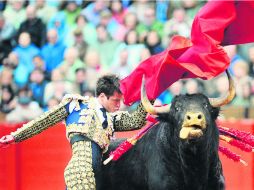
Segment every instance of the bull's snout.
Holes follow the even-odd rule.
[[[205,125],[205,118],[203,113],[201,112],[196,112],[198,113],[192,112],[187,112],[185,116],[184,122],[185,126],[196,125],[200,126],[201,128],[205,128],[204,123]]]
[[[187,119],[190,120],[193,118],[194,119],[202,119],[202,115],[203,117],[202,113],[190,113],[186,114]]]
[[[182,126],[182,128],[180,132],[180,138],[184,139],[189,138],[197,138],[203,135],[202,129],[205,129],[206,127],[206,120],[204,114],[201,112],[187,112],[185,115],[184,120]]]

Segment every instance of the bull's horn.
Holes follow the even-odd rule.
[[[232,100],[235,96],[235,89],[233,80],[230,75],[227,69],[226,72],[229,82],[229,89],[228,91],[224,96],[216,98],[209,98],[210,104],[214,107],[219,107],[227,104],[232,101]]]
[[[146,92],[145,85],[145,78],[143,74],[141,89],[141,100],[142,104],[147,112],[151,114],[156,115],[160,113],[164,113],[169,112],[170,108],[170,105],[168,105],[160,107],[154,107],[148,99]]]

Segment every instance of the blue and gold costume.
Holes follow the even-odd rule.
[[[145,122],[146,113],[142,105],[139,105],[136,111],[131,114],[124,111],[120,111],[113,113],[104,112],[97,99],[93,97],[84,97],[77,95],[67,95],[60,104],[55,107],[38,118],[29,122],[12,134],[14,136],[15,142],[19,142],[29,138],[45,130],[56,123],[65,119],[67,137],[71,144],[72,148],[72,157],[67,166],[64,173],[66,183],[68,190],[81,189],[87,189],[91,190],[96,189],[100,189],[101,184],[99,184],[100,180],[99,172],[102,161],[102,153],[106,151],[110,143],[110,139],[113,135],[114,131],[126,131],[141,128]]]

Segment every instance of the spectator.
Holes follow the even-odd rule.
[[[125,16],[124,19],[123,24],[125,27],[127,31],[134,30],[135,30],[138,24],[138,19],[136,13],[132,12],[128,12]]]
[[[4,65],[4,66],[1,72],[0,73],[0,94],[2,94],[1,99],[4,101],[2,107],[3,105],[2,109],[6,109],[7,110],[9,108],[13,108],[15,105],[15,101],[12,101],[14,97],[12,97],[12,95],[14,96],[16,92],[16,88],[17,88],[14,82],[13,75],[13,67],[7,66]],[[4,92],[2,92],[2,89],[6,91]],[[4,96],[6,97],[3,97]]]
[[[81,12],[81,14],[85,16],[87,18],[88,22],[93,24],[95,27],[99,24],[100,20],[100,15],[101,11],[107,9],[106,2],[107,1],[96,0],[95,1],[86,6]]]
[[[160,96],[156,99],[155,104],[158,105],[170,104],[172,100],[175,96],[180,95],[183,91],[183,84],[181,80],[174,82],[169,88],[164,91],[164,92],[160,94]]]
[[[57,98],[53,96],[54,97],[52,97],[48,100],[46,108],[45,107],[44,111],[47,111],[51,109],[55,106],[58,105],[61,101],[57,99]]]
[[[149,7],[145,10],[144,15],[144,22],[140,22],[137,27],[137,29],[136,29],[138,33],[140,38],[140,42],[143,42],[145,38],[146,37],[148,32],[152,30],[157,32],[161,38],[163,35],[163,27],[164,27],[162,23],[156,19],[155,12],[154,8],[153,7]]]
[[[42,55],[36,55],[33,57],[33,61],[34,69],[38,69],[42,71],[43,71],[45,78],[45,80],[49,81],[50,79],[50,72],[48,72],[46,71],[46,67],[45,62],[41,56]]]
[[[126,33],[130,31],[131,30],[136,30],[137,24],[138,26],[138,21],[136,13],[131,12],[127,12],[125,15],[123,22],[123,24],[119,26],[117,31],[116,32],[118,35],[118,37],[117,37],[119,41],[124,41],[124,40]]]
[[[196,79],[190,79],[186,80],[186,82],[184,86],[187,94],[194,94],[204,92],[203,89],[203,85],[200,81],[199,83]]]
[[[249,81],[245,81],[245,82],[241,84],[238,88],[239,91],[240,89],[241,94],[238,93],[234,99],[232,103],[232,105],[238,106],[242,106],[247,108],[252,106],[253,104],[253,97],[251,95],[251,82]]]
[[[2,86],[1,89],[1,93],[0,98],[1,96],[0,105],[0,112],[4,113],[5,114],[6,114],[10,112],[14,109],[16,105],[15,94],[11,86],[9,85],[5,86]]]
[[[64,81],[64,77],[60,70],[58,69],[54,69],[52,72],[51,76],[51,80],[50,82],[46,84],[45,88],[44,97],[44,104],[46,105],[50,98],[55,97],[59,100],[61,100],[65,94],[72,93],[77,93],[77,90],[75,89],[73,84],[67,81]]]
[[[98,25],[96,28],[97,36],[97,43],[90,48],[98,52],[98,54],[100,57],[100,62],[102,69],[103,70],[108,71],[111,66],[113,60],[113,56],[115,51],[119,45],[119,42],[115,40],[113,40],[106,29],[106,27],[102,25]]]
[[[96,82],[100,76],[101,75],[105,72],[101,67],[100,57],[99,53],[95,50],[94,49],[90,49],[87,53],[85,57],[85,61],[87,68],[86,66],[87,80],[88,84],[88,88],[94,91],[96,86]]]
[[[129,7],[129,11],[137,14],[138,21],[141,23],[144,23],[146,19],[145,17],[146,17],[145,13],[148,8],[149,10],[149,8],[154,6],[155,5],[155,1],[145,0],[142,0],[138,1],[133,1],[133,2]]]
[[[6,69],[7,68],[14,70],[16,69],[19,63],[18,56],[15,52],[11,52],[7,55],[9,56],[3,60],[3,65]]]
[[[60,65],[58,68],[63,75],[64,76],[64,80],[72,82],[76,81],[75,80],[75,73],[76,69],[80,68],[84,68],[85,66],[85,64],[79,59],[78,54],[78,50],[76,48],[72,47],[67,49],[66,50],[64,56],[64,60]]]
[[[126,77],[131,73],[132,69],[132,67],[128,64],[128,60],[129,54],[127,49],[122,49],[120,53],[119,54],[119,62],[114,64],[116,65],[113,67],[112,68],[112,73],[118,73],[119,78],[122,79]]]
[[[31,44],[31,39],[29,33],[25,32],[22,32],[19,37],[18,45],[15,47],[13,51],[18,55],[19,63],[16,69],[14,74],[14,78],[16,83],[20,88],[26,85],[28,81],[29,77],[29,75],[32,71],[34,68],[34,64],[33,66],[32,60],[34,56],[39,54],[39,49],[33,44]]]
[[[151,54],[148,48],[143,48],[140,53],[140,62],[144,61],[145,60],[151,56]]]
[[[236,91],[236,96],[243,97],[243,90],[245,85],[249,83],[251,84],[252,80],[250,76],[248,75],[249,69],[248,63],[242,60],[239,60],[235,62],[233,69],[234,74],[234,79]]]
[[[81,31],[82,35],[82,41],[84,41],[89,45],[93,45],[96,43],[97,39],[96,28],[90,23],[87,20],[84,15],[80,15],[76,18],[75,22],[75,26],[74,27],[69,30],[71,30],[68,35],[69,40],[67,42],[69,47],[73,46],[73,43],[75,43],[75,31]]]
[[[77,28],[78,29],[74,30],[74,43],[73,47],[77,48],[78,51],[78,55],[81,60],[83,60],[86,54],[88,47],[88,43],[84,40],[83,33],[81,29]]]
[[[67,35],[68,36],[70,31],[70,27],[69,29],[66,22],[66,16],[64,12],[57,12],[50,20],[48,23],[47,28],[48,32],[52,30],[53,29],[57,31],[57,36],[58,36],[57,40],[65,45],[69,44],[68,43]]]
[[[240,60],[242,60],[242,58],[238,53],[237,45],[227,45],[229,46],[224,46],[223,48],[226,52],[229,57],[231,62],[230,61],[229,69],[228,69],[231,74],[233,75],[235,74],[233,68],[236,62]]]
[[[214,82],[215,91],[212,93],[210,97],[214,98],[216,97],[220,97],[224,94],[227,93],[228,89],[228,79],[226,75],[224,74],[220,75],[219,77],[215,78],[213,82]]]
[[[183,0],[179,3],[181,3],[181,7],[186,10],[186,13],[188,17],[192,20],[193,20],[195,16],[200,9],[204,4],[205,2],[206,4],[206,1],[202,1],[190,0]]]
[[[11,51],[15,43],[14,37],[16,33],[16,31],[13,25],[7,21],[4,17],[2,13],[0,13],[0,63],[2,63],[3,59],[6,58]]]
[[[35,69],[39,69],[43,71],[45,71],[45,63],[41,56],[40,55],[36,55],[33,57],[33,61],[34,67]]]
[[[33,101],[32,100],[32,92],[26,87],[22,88],[21,88],[18,93],[18,97],[17,104],[14,110],[7,114],[6,117],[7,122],[15,123],[20,122],[25,122],[35,118],[39,116],[43,113],[43,111],[39,106],[37,102]]]
[[[248,74],[249,72],[249,70],[248,63],[243,60],[237,60],[234,65],[233,68],[233,72],[235,73],[234,78],[237,81],[242,79],[249,78]]]
[[[115,40],[121,41],[120,40],[120,38],[118,38],[118,32],[119,28],[121,25],[112,17],[112,13],[108,10],[103,10],[102,12],[101,10],[100,16],[100,20],[99,24],[105,26],[107,30],[111,37]]]
[[[115,1],[110,1],[109,6],[109,8],[112,14],[112,18],[116,21],[117,21],[118,24],[123,24],[126,13],[127,15],[128,9],[129,8],[123,7],[122,1],[118,0],[113,0]]]
[[[170,92],[174,95],[172,96],[180,95],[183,91],[183,83],[180,79],[180,81],[177,81],[170,86],[169,88]]]
[[[3,69],[0,74],[0,86],[11,86],[13,90],[13,92],[16,88],[16,86],[13,79],[13,70],[7,67],[3,67]]]
[[[81,1],[76,1],[70,0],[72,1],[63,1],[64,5],[63,13],[64,12],[66,16],[66,22],[67,26],[71,28],[74,27],[75,21],[78,15],[80,15],[81,10],[80,5],[81,5]]]
[[[56,14],[57,10],[55,7],[51,6],[49,6],[47,2],[45,1],[47,0],[35,0],[35,6],[37,11],[36,14],[37,12],[37,17],[41,19],[43,22],[43,23],[47,25],[47,24],[52,17]]]
[[[85,16],[81,15],[79,15],[76,20],[76,22],[77,28],[81,29],[83,34],[84,40],[90,45],[91,45],[95,44],[97,40],[97,36],[96,29],[91,23],[89,23]]]
[[[64,56],[64,52],[66,48],[66,47],[62,42],[58,40],[58,35],[56,30],[54,29],[52,29],[47,32],[47,36],[48,42],[42,47],[41,51],[41,55],[46,64],[46,72],[47,72],[51,73],[53,69],[55,69],[63,60]]]
[[[164,49],[161,44],[161,39],[157,32],[155,31],[149,31],[145,39],[145,44],[146,46],[149,50],[152,56],[153,55],[157,54],[163,51]]]
[[[4,9],[3,13],[7,21],[12,24],[15,28],[17,30],[19,29],[20,25],[26,18],[26,12],[24,6],[24,0],[17,0],[13,1],[7,1],[7,5],[5,11]]]
[[[90,91],[87,79],[87,72],[85,68],[78,68],[77,70],[76,68],[75,75],[75,83],[77,90],[78,88],[78,93],[84,96],[86,93],[86,92]]]
[[[138,34],[135,30],[131,30],[126,34],[125,39],[125,41],[119,45],[117,49],[115,50],[114,59],[114,63],[116,62],[120,62],[118,61],[119,57],[119,53],[123,50],[121,49],[126,49],[128,50],[128,54],[132,56],[128,56],[128,64],[133,70],[140,62],[141,58],[141,54],[142,50],[146,47],[143,44],[139,43],[138,38]]]
[[[47,83],[46,79],[45,81],[45,76],[43,71],[39,69],[34,69],[36,70],[33,70],[30,76],[30,80],[28,86],[29,88],[32,92],[32,99],[38,103],[41,108],[44,108],[45,106],[44,101],[44,97],[45,87]]]
[[[173,17],[171,18],[167,21],[166,22],[164,26],[163,39],[163,45],[164,47],[168,47],[169,43],[169,39],[174,35],[180,35],[186,37],[190,37],[191,27],[192,21],[187,17],[184,9],[182,8],[176,8],[173,12]]]
[[[156,6],[155,4],[156,10],[156,19],[163,23],[165,23],[168,19],[169,6],[171,6],[170,1],[166,1],[164,0],[162,1],[156,1]]]
[[[40,48],[41,47],[46,43],[46,27],[45,25],[40,18],[37,17],[36,10],[35,6],[31,5],[28,5],[26,9],[26,20],[23,22],[22,22],[18,31],[18,35],[22,33],[22,32],[26,32],[30,34],[32,43],[33,43],[38,47]]]

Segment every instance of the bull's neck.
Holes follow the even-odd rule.
[[[196,143],[180,143],[179,149],[179,153],[180,163],[182,174],[184,179],[183,180],[186,186],[190,189],[203,189],[207,184],[210,166],[209,164],[213,154],[211,151],[212,151],[211,147],[205,142],[198,142]]]

